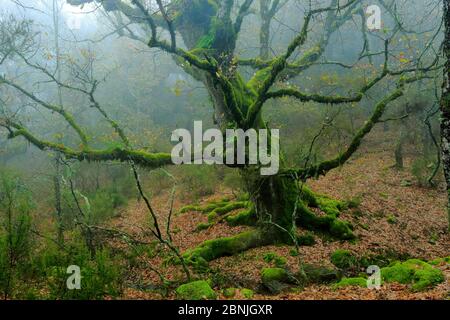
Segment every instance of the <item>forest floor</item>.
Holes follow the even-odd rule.
[[[343,200],[361,198],[361,203],[358,208],[343,213],[341,218],[351,222],[354,226],[358,240],[353,242],[343,241],[331,241],[320,234],[315,234],[316,244],[312,246],[304,246],[300,248],[300,257],[309,264],[332,267],[330,256],[336,249],[346,249],[359,256],[371,253],[394,254],[400,257],[429,260],[450,256],[450,238],[447,232],[447,215],[445,209],[445,194],[442,188],[432,189],[418,186],[408,169],[400,170],[393,168],[393,152],[383,143],[374,148],[371,144],[371,151],[362,149],[354,158],[341,168],[332,172],[326,176],[308,183],[313,190]],[[413,292],[408,285],[394,284],[383,284],[381,290],[374,290],[358,287],[349,287],[334,289],[329,285],[310,285],[301,290],[293,290],[277,295],[264,294],[260,289],[260,273],[263,268],[271,265],[262,259],[266,253],[274,253],[287,259],[288,267],[294,270],[298,269],[299,257],[291,256],[291,246],[268,246],[250,250],[231,257],[226,257],[210,262],[211,276],[224,285],[215,288],[217,292],[228,287],[247,288],[255,291],[254,299],[436,299],[448,299],[450,295],[450,266],[446,264],[438,266],[444,273],[447,280],[429,291]],[[247,229],[249,227],[231,227],[224,223],[219,224],[200,232],[195,231],[198,224],[207,222],[207,217],[198,211],[174,215],[172,223],[174,242],[183,252],[209,239],[234,235]],[[148,262],[153,266],[159,268],[168,279],[182,278],[181,268],[169,265],[161,265],[165,258],[161,256],[147,261],[129,275],[129,281],[150,284],[159,282],[157,275],[145,266]],[[143,202],[136,202],[131,204],[120,217],[114,219],[112,224],[134,234],[139,234],[141,230],[138,226],[148,225],[150,219]],[[161,295],[143,287],[130,287],[125,289],[123,299],[162,299]],[[164,193],[151,199],[155,209],[164,216],[168,210],[169,196]],[[221,198],[231,192],[226,190],[220,190],[214,195],[203,199],[201,203]],[[175,200],[175,212],[183,206],[189,204]],[[411,165],[407,159],[406,168]],[[238,291],[237,299],[242,297]],[[299,234],[306,231],[299,229]]]

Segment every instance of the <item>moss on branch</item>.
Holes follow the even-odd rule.
[[[325,174],[331,170],[343,165],[358,149],[366,135],[371,132],[374,126],[379,122],[385,111],[389,103],[394,101],[403,96],[403,85],[394,91],[378,103],[371,117],[360,129],[353,138],[348,148],[342,153],[333,159],[324,161],[318,164],[305,168],[294,170],[288,170],[285,174],[292,174],[292,171],[299,176],[305,179],[312,177],[316,177]]]
[[[173,164],[170,154],[162,153],[150,153],[140,150],[133,150],[123,147],[116,147],[112,149],[97,150],[85,148],[81,150],[76,150],[68,147],[62,144],[47,141],[38,138],[23,127],[15,126],[16,130],[8,137],[13,138],[20,136],[24,137],[29,142],[38,148],[44,151],[48,150],[60,152],[70,159],[76,159],[80,161],[114,161],[129,162],[130,160],[139,165],[149,168],[158,168],[164,166]]]

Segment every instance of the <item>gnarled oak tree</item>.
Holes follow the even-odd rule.
[[[261,176],[258,165],[236,166],[244,180],[250,200],[228,206],[222,212],[238,207],[247,207],[246,215],[256,221],[254,230],[233,237],[210,240],[185,254],[191,261],[200,263],[258,246],[279,242],[297,242],[295,225],[327,232],[340,239],[350,239],[354,237],[351,226],[337,217],[347,204],[313,192],[304,185],[305,180],[322,175],[344,164],[357,151],[363,140],[381,120],[389,104],[403,96],[405,88],[411,83],[431,77],[427,73],[439,69],[438,58],[420,59],[408,65],[391,62],[390,43],[395,37],[410,33],[402,24],[397,14],[394,1],[378,1],[393,21],[393,28],[378,36],[384,43],[382,50],[372,53],[369,44],[364,5],[362,0],[309,2],[305,13],[299,12],[299,31],[290,41],[281,54],[276,54],[270,50],[271,24],[279,10],[294,1],[262,0],[175,0],[171,1],[117,0],[67,0],[72,6],[95,2],[107,12],[115,14],[118,34],[146,43],[149,48],[156,48],[169,54],[185,72],[204,85],[211,99],[215,122],[220,129],[261,129],[269,127],[263,116],[263,110],[268,100],[286,97],[304,102],[313,102],[319,105],[338,105],[363,102],[370,91],[383,83],[392,89],[373,106],[372,113],[359,129],[344,150],[331,159],[298,167],[289,167],[282,155],[280,173],[273,176]],[[61,115],[79,138],[80,148],[74,148],[40,138],[12,118],[1,118],[0,125],[9,131],[9,138],[22,137],[40,149],[56,151],[68,158],[92,161],[130,161],[143,167],[156,168],[172,164],[170,154],[148,152],[135,149],[120,126],[94,98],[98,83],[94,81],[89,89],[79,88],[61,82],[44,69],[34,65],[23,55],[24,61],[32,67],[39,69],[60,86],[83,93],[90,98],[90,102],[107,120],[121,138],[122,145],[111,149],[99,150],[91,146],[88,136],[70,113],[61,106],[47,103],[6,76],[0,77],[0,83],[10,86],[44,108]],[[315,65],[332,65],[350,69],[362,61],[372,62],[376,58],[384,63],[376,65],[377,74],[347,95],[327,95],[304,92],[299,88],[285,83],[290,79],[294,80]],[[363,49],[354,65],[325,60],[324,54],[332,36],[347,24],[358,20]],[[244,20],[259,10],[261,20],[259,56],[244,60],[236,54],[237,43],[243,29]],[[131,24],[138,26],[148,35],[146,39],[129,28]],[[312,42],[309,37],[311,30],[321,21],[321,25]],[[242,68],[251,68],[254,74],[249,78],[242,74]],[[319,208],[325,215],[316,215],[311,207]],[[3,52],[4,59],[14,52]]]

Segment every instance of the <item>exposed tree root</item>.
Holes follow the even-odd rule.
[[[301,191],[301,199],[303,200],[298,202],[298,214],[297,223],[304,228],[311,230],[317,230],[329,233],[336,238],[344,240],[350,240],[355,238],[353,233],[351,224],[347,222],[337,219],[342,211],[352,206],[352,203],[347,203],[329,198],[331,197],[316,194],[306,187],[303,187]],[[327,215],[322,216],[316,215],[309,207],[318,208]]]
[[[251,204],[247,201],[240,201],[236,202],[231,202],[224,206],[220,207],[218,207],[210,212],[208,215],[208,221],[211,223],[219,219],[227,214],[236,210],[241,209],[248,208]]]
[[[350,206],[348,203],[332,199],[328,196],[316,194],[306,187],[302,187],[301,194],[297,206],[297,223],[307,229],[328,233],[337,239],[348,240],[355,237],[352,231],[352,226],[347,222],[337,219],[341,212]],[[256,229],[230,237],[208,240],[197,247],[187,251],[183,256],[189,264],[197,268],[207,268],[208,262],[221,257],[233,255],[256,247],[272,244],[280,239],[276,239],[257,227]],[[208,214],[208,224],[202,224],[197,227],[197,231],[204,230],[217,223],[224,221],[233,226],[242,225],[257,226],[257,217],[255,208],[252,202],[248,201],[231,201],[228,199],[221,200],[209,203],[204,206],[188,206],[183,208],[181,212],[193,211],[197,211]],[[326,215],[320,216],[315,214],[310,208],[318,208]],[[301,244],[311,244],[309,238]],[[237,213],[233,212],[239,209],[246,209]]]
[[[252,248],[254,248],[271,244],[274,241],[268,237],[263,232],[258,229],[254,229],[234,236],[215,239],[206,241],[197,247],[189,250],[183,254],[184,259],[190,264],[198,269],[207,268],[208,266],[208,262],[221,257],[234,255]]]
[[[303,203],[299,203],[299,214],[297,219],[297,223],[301,226],[307,229],[312,230],[317,230],[329,233],[333,236],[339,239],[344,240],[350,240],[355,238],[355,237],[352,231],[352,227],[350,223],[340,220],[333,214],[328,214],[324,216],[318,216],[314,213]]]
[[[246,210],[237,213],[232,215],[228,215],[225,219],[225,220],[228,224],[232,226],[236,226],[243,225],[252,226],[256,225],[257,221],[256,212],[254,206],[250,201],[248,206]]]
[[[183,213],[191,211],[197,211],[208,215],[208,223],[197,226],[196,231],[199,231],[207,229],[212,226],[223,221],[227,222],[231,226],[245,225],[252,226],[256,225],[256,212],[253,203],[249,201],[247,195],[242,195],[235,201],[225,198],[218,201],[212,201],[203,206],[190,205],[183,207],[179,213]],[[235,211],[240,209],[246,209],[236,213],[233,211]]]
[[[224,199],[209,202],[209,203],[203,206],[197,205],[188,205],[180,209],[180,213],[184,213],[192,211],[195,211],[203,213],[208,213],[212,211],[217,208],[222,207],[228,204],[229,204],[230,200],[229,198],[222,198]]]

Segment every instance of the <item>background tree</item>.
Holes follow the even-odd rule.
[[[441,108],[441,124],[442,146],[442,158],[447,187],[447,192],[449,196],[449,206],[448,210],[449,218],[449,229],[450,227],[450,1],[444,0],[443,3],[444,9],[444,13],[445,35],[443,45],[444,58],[446,59],[444,70],[444,79],[442,87]]]

